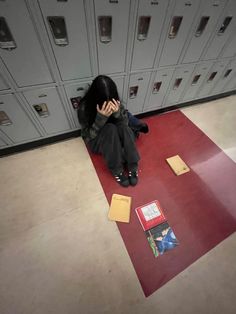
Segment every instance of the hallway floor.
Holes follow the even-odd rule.
[[[215,314],[219,313],[230,314],[236,313],[236,233],[233,234],[195,262],[147,298],[145,297],[116,224],[107,220],[108,203],[84,144],[81,138],[77,138],[22,153],[2,158],[0,162],[1,183],[0,198],[0,314],[86,314],[90,313],[135,314],[144,313],[177,314]],[[222,99],[185,108],[181,111],[236,163],[236,95]]]

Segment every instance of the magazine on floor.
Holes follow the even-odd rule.
[[[155,257],[159,256],[172,249],[176,247],[179,243],[172,229],[169,225],[164,215],[163,210],[158,200],[156,200],[135,209],[138,218],[147,238],[149,244],[152,250]]]

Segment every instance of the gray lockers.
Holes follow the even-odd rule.
[[[81,98],[88,89],[94,77],[100,74],[107,74],[116,82],[120,96],[127,109],[134,114],[146,112],[236,90],[236,0],[17,0],[1,0],[0,5],[0,149],[49,137],[77,130],[80,126],[77,119],[77,111]]]

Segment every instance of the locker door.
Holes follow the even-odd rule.
[[[88,36],[86,26],[84,2],[76,0],[64,1],[56,1],[40,0],[40,4],[43,14],[44,19],[49,35],[61,76],[62,80],[70,80],[78,78],[88,77],[92,75],[88,42]]]
[[[195,98],[198,98],[196,94],[199,88],[206,77],[212,65],[212,62],[203,62],[203,63],[198,65],[194,71],[193,74],[188,82],[184,92],[184,95],[182,100],[185,102]]]
[[[170,88],[167,95],[166,100],[165,98],[164,103],[163,107],[166,107],[174,104],[178,102],[182,93],[192,74],[194,67],[193,65],[187,65],[180,68],[177,68],[174,73],[173,77],[170,84]]]
[[[221,51],[231,34],[235,31],[236,25],[236,1],[234,0],[230,0],[227,5],[223,16],[220,20],[220,21],[217,25],[216,29],[216,33],[213,39],[204,56],[204,60],[215,59],[217,58]]]
[[[115,83],[117,87],[119,97],[120,97],[121,100],[123,96],[123,92],[124,78],[122,77],[111,77],[112,79]]]
[[[38,139],[40,135],[27,115],[21,107],[14,96],[11,94],[6,94],[4,95],[0,95],[0,130],[5,134],[15,143],[20,143],[26,141]]]
[[[99,73],[116,73],[125,71],[126,49],[128,30],[129,13],[130,5],[130,0],[94,0],[95,9],[96,31],[97,41],[98,57],[98,61]]]
[[[173,13],[169,24],[167,38],[166,38],[159,64],[160,66],[171,65],[177,64],[179,58],[183,47],[188,36],[189,32],[200,2],[191,0],[192,1],[181,0],[177,0],[175,6],[175,8]]]
[[[167,70],[163,70],[157,71],[153,82],[151,85],[151,87],[149,99],[146,103],[143,111],[147,111],[153,109],[153,110],[161,107],[164,98],[168,89],[171,79],[173,75],[174,69],[165,69]]]
[[[226,90],[227,88],[228,83],[233,79],[236,73],[236,60],[233,60],[228,64],[223,72],[220,77],[217,83],[211,92],[213,94],[218,94],[224,91],[226,86]]]
[[[235,37],[232,37],[229,39],[227,44],[225,48],[224,49],[222,56],[223,58],[236,56],[236,35],[233,36]]]
[[[192,38],[190,42],[187,50],[183,59],[183,63],[190,63],[199,60],[205,46],[207,44],[212,32],[215,28],[218,19],[226,2],[225,0],[220,2],[215,0],[209,0],[204,3],[201,13],[194,28],[194,31],[191,36]]]
[[[66,94],[72,109],[73,118],[75,122],[77,127],[80,127],[80,125],[78,121],[77,112],[78,107],[79,109],[80,101],[85,94],[88,89],[89,89],[90,83],[89,81],[88,83],[84,83],[76,84],[65,86],[65,88]]]
[[[168,5],[168,1],[164,0],[152,1],[140,0],[139,3],[138,14],[136,24],[136,28],[134,46],[132,60],[132,70],[137,70],[151,68],[153,67],[154,60],[158,45],[159,45],[160,37]]]
[[[210,70],[210,71],[207,76],[203,83],[204,84],[200,87],[200,91],[198,91],[198,98],[204,97],[212,94],[211,90],[213,89],[214,85],[215,85],[222,74],[228,62],[227,61],[223,61],[221,62],[215,63]]]
[[[13,1],[15,0],[8,0],[4,1],[0,1],[0,55],[11,74],[17,85],[21,87],[37,84],[52,82],[52,78],[50,73],[43,53],[35,33],[33,24],[23,0]]]
[[[35,116],[49,135],[58,133],[69,130],[70,126],[65,112],[58,93],[56,88],[48,88],[36,90],[27,91],[23,93],[32,110],[34,111]]]
[[[130,112],[134,114],[141,113],[142,111],[145,100],[148,87],[150,78],[150,73],[141,73],[139,74],[132,74],[130,77],[128,93],[127,108]]]
[[[234,70],[233,76],[232,74],[231,78],[226,84],[223,88],[222,92],[233,91],[231,90],[236,90],[236,74]]]
[[[0,130],[0,149],[4,148],[5,147],[8,145],[7,142],[5,142],[3,138],[4,136],[2,132]]]
[[[9,88],[2,77],[1,76],[0,74],[0,90],[5,90],[9,89]]]

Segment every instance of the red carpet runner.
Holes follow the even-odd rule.
[[[144,120],[149,124],[150,131],[147,135],[143,135],[138,139],[137,144],[141,157],[139,172],[139,184],[135,187],[123,188],[118,185],[108,172],[101,156],[95,155],[91,156],[93,162],[109,203],[113,193],[132,196],[131,220],[129,224],[118,223],[118,227],[144,292],[147,297],[231,234],[236,230],[236,164],[230,159],[200,130],[186,117],[180,111],[176,111],[162,115],[150,117]],[[161,203],[168,221],[180,243],[179,246],[159,257],[154,257],[134,210],[137,207],[158,198]],[[178,177],[171,171],[165,160],[166,158],[178,154],[191,167],[191,172]]]

